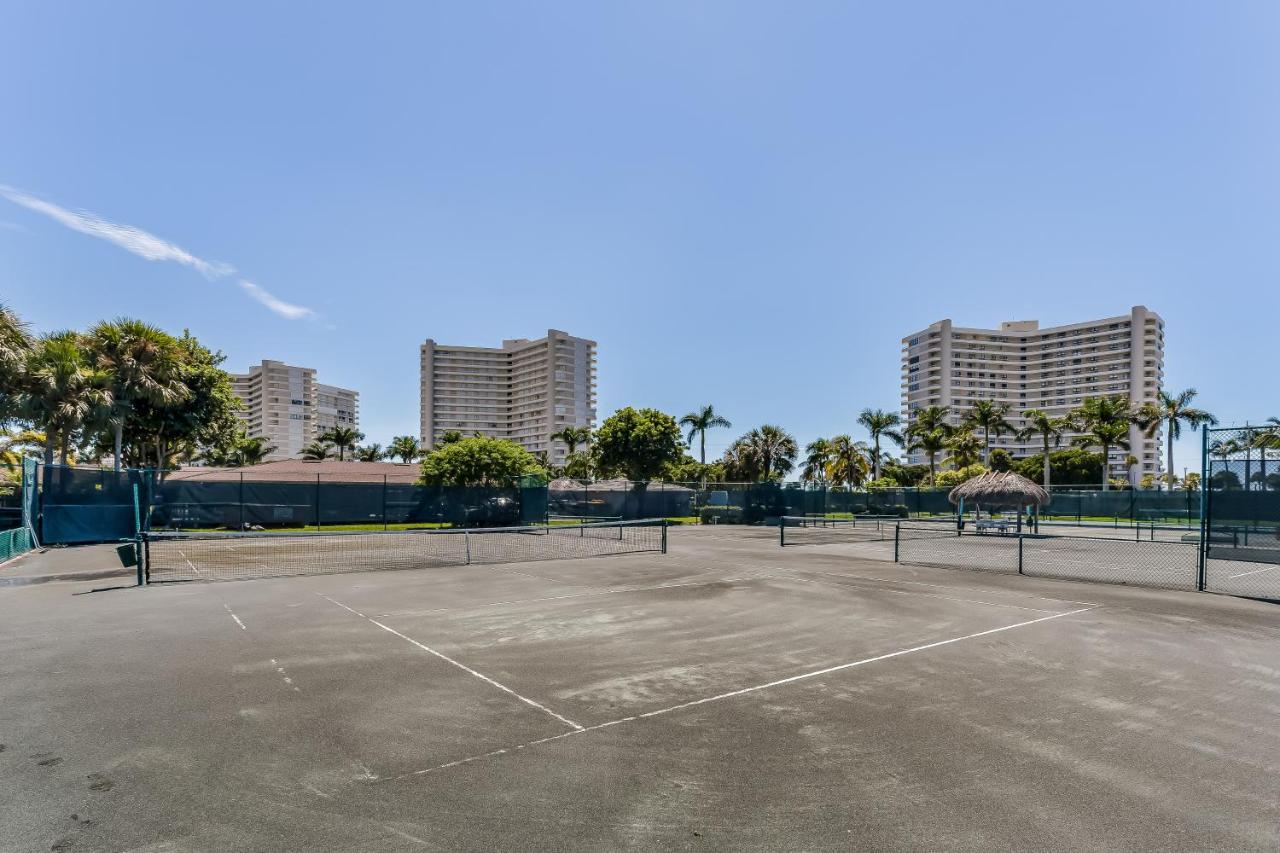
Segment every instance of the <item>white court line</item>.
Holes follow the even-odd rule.
[[[1256,570],[1248,571],[1234,575],[1230,575],[1228,579],[1233,579],[1246,576],[1275,570],[1280,567],[1279,565]]]
[[[1003,632],[1089,611],[1093,607],[1085,607],[940,641],[915,646],[876,656],[800,674],[687,702],[586,727],[579,727],[572,731],[464,758],[433,767],[390,778],[382,781],[401,780],[427,774],[533,746],[607,728],[626,723],[651,718],[702,705],[725,700],[768,689],[826,675],[864,665]]]
[[[224,607],[229,614],[240,628],[247,631],[247,628],[241,620],[231,609],[228,604],[224,603]]]
[[[179,553],[187,564],[197,575],[201,574],[199,569],[193,564],[181,549],[179,549]]]
[[[326,595],[317,592],[316,595],[362,618],[421,649],[514,697],[520,701],[552,717],[573,729],[579,731],[583,730],[583,726],[555,712],[534,700],[524,696],[495,680],[453,659],[350,607]]]

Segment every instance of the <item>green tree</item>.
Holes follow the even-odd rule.
[[[606,419],[596,433],[594,449],[599,469],[607,476],[620,475],[635,481],[647,481],[659,477],[669,464],[678,462],[684,455],[684,446],[679,426],[674,418],[655,409],[625,407]]]
[[[41,338],[29,355],[25,371],[24,415],[46,434],[44,457],[45,464],[52,464],[56,446],[61,464],[66,465],[71,444],[77,440],[83,427],[98,417],[111,405],[110,376],[93,366],[79,336],[73,332],[61,332]]]
[[[936,464],[937,456],[947,448],[948,434],[944,428],[936,428],[928,430],[915,430],[909,433],[908,452],[924,452],[928,461],[927,465],[929,482],[932,487],[937,485],[937,468]]]
[[[1043,410],[1034,408],[1024,411],[1025,427],[1018,432],[1018,439],[1025,441],[1037,435],[1041,438],[1043,451],[1040,457],[1043,463],[1041,482],[1046,489],[1051,488],[1051,449],[1060,445],[1063,435],[1071,425],[1066,419],[1054,417]],[[1028,478],[1035,480],[1034,475]]]
[[[387,454],[379,443],[374,443],[369,445],[356,448],[353,453],[354,458],[359,461],[368,462],[374,462],[381,461]]]
[[[413,436],[402,435],[393,438],[386,454],[391,458],[398,458],[404,463],[411,463],[420,453],[418,441]]]
[[[830,441],[824,438],[817,438],[805,447],[806,456],[802,468],[800,478],[802,482],[823,486],[827,480],[827,469],[832,457],[832,445]]]
[[[239,405],[231,385],[230,377],[220,366],[226,358],[223,354],[209,350],[187,331],[176,340],[180,358],[179,375],[188,392],[175,403],[157,404],[147,400],[136,400],[126,419],[124,455],[125,463],[137,467],[154,466],[162,470],[172,467],[179,458],[193,458],[202,452],[217,448],[234,449],[242,433],[237,413]]]
[[[1139,484],[1139,488],[1143,490],[1149,490],[1155,488],[1155,475],[1151,473],[1146,473],[1141,478]]]
[[[747,481],[761,482],[781,479],[793,469],[798,447],[793,437],[779,426],[766,424],[747,433],[736,440],[726,452],[724,462],[727,475]]]
[[[986,472],[986,468],[980,464],[975,464],[944,471],[938,475],[937,484],[939,488],[952,488]]]
[[[568,456],[562,469],[563,476],[583,480],[591,479],[595,471],[595,461],[592,454],[580,451]],[[670,476],[669,479],[682,479],[677,476]]]
[[[873,452],[871,456],[873,467],[873,477],[879,479],[881,471],[881,437],[887,438],[902,447],[906,441],[902,433],[898,428],[902,421],[898,414],[877,409],[865,408],[856,421],[867,430],[872,440]]]
[[[1132,420],[1128,399],[1122,396],[1087,398],[1081,406],[1072,412],[1069,419],[1085,434],[1076,439],[1076,445],[1086,448],[1096,446],[1101,448],[1103,463],[1102,488],[1105,492],[1110,486],[1109,467],[1109,453],[1112,447],[1128,450],[1129,446],[1128,435]]]
[[[991,471],[1000,472],[1012,471],[1014,461],[1012,456],[1009,451],[1003,448],[993,448],[988,455],[988,467]]]
[[[463,436],[461,432],[456,430],[442,432],[439,442],[440,446],[452,444],[463,440]],[[476,437],[480,437],[480,433],[476,433]]]
[[[1199,473],[1195,472],[1189,472],[1183,479],[1182,486],[1184,491],[1191,492],[1196,492],[1200,491],[1201,485],[1201,477]]]
[[[119,473],[122,463],[124,430],[130,413],[140,400],[161,407],[177,404],[191,392],[182,382],[179,368],[181,359],[177,342],[172,336],[156,327],[135,319],[120,318],[113,321],[101,321],[91,329],[86,340],[86,349],[94,366],[110,375],[111,404],[106,413],[106,424],[112,435],[112,451],[115,471]]]
[[[353,448],[365,437],[363,433],[353,427],[337,426],[326,431],[318,437],[320,441],[332,443],[338,451],[339,461],[345,461],[345,452],[347,448]]]
[[[957,469],[966,468],[979,463],[982,458],[984,446],[981,440],[969,429],[960,429],[952,432],[946,440],[945,445],[950,454],[949,459],[953,467]]]
[[[447,444],[427,454],[421,462],[422,473],[421,482],[428,485],[469,486],[507,486],[521,476],[547,473],[535,457],[519,444],[503,439],[484,437],[471,437]]]
[[[1202,425],[1211,426],[1219,422],[1209,411],[1193,407],[1191,403],[1197,395],[1196,388],[1188,388],[1176,394],[1170,394],[1161,389],[1158,393],[1156,403],[1141,407],[1136,419],[1148,438],[1156,436],[1162,425],[1166,428],[1166,472],[1172,474],[1176,472],[1173,455],[1174,441],[1181,437],[1183,423],[1194,432]]]
[[[553,440],[558,440],[566,444],[566,455],[570,456],[574,454],[579,446],[589,444],[591,439],[591,430],[585,426],[566,426],[549,437]]]
[[[21,408],[25,369],[33,347],[33,341],[26,323],[7,305],[0,303],[0,427],[17,416]]]
[[[277,449],[274,445],[269,445],[264,437],[245,437],[237,446],[234,452],[234,463],[237,467],[258,465],[263,463],[269,455]]]
[[[691,446],[695,436],[700,438],[700,453],[699,460],[701,464],[706,465],[705,439],[708,430],[714,428],[731,428],[733,424],[725,418],[716,414],[712,405],[708,404],[695,411],[685,414],[679,421],[680,426],[688,429],[687,443]]]
[[[1010,405],[990,400],[978,400],[969,411],[965,419],[966,424],[974,429],[982,429],[982,462],[989,463],[991,433],[998,436],[1005,432],[1016,433],[1016,429],[1006,418],[1010,409]]]
[[[333,450],[332,446],[326,443],[318,442],[311,442],[302,449],[302,458],[311,461],[322,461],[332,458]]]
[[[844,485],[851,489],[862,485],[867,479],[872,469],[868,456],[870,450],[863,442],[854,441],[849,435],[838,435],[831,439],[831,450],[827,473],[832,482]]]
[[[939,430],[944,433],[944,437],[952,431],[952,427],[949,422],[950,412],[949,407],[936,405],[921,408],[910,414],[910,422],[906,430],[907,434],[921,434]]]

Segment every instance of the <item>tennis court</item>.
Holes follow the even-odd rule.
[[[1280,767],[1280,733],[1274,725],[1280,621],[1275,606],[1236,598],[898,563],[857,553],[884,542],[779,548],[778,531],[709,526],[668,531],[669,549],[497,562],[440,560],[425,568],[103,589],[103,580],[0,588],[7,651],[0,658],[0,820],[9,850],[489,850],[714,849],[719,850],[1274,849],[1280,841],[1274,778]],[[215,570],[300,551],[279,540],[262,554],[231,556],[252,544],[225,539],[191,562]]]

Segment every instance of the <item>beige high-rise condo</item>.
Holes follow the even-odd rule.
[[[567,426],[594,428],[596,419],[596,342],[551,329],[544,338],[504,340],[499,348],[444,345],[428,339],[420,347],[421,402],[420,407],[421,440],[424,449],[435,449],[444,433],[454,431],[468,437],[475,434],[513,440],[535,454],[544,454],[551,464],[563,465],[568,451],[564,443],[550,437]]]
[[[233,388],[241,403],[240,416],[250,437],[262,437],[274,450],[265,458],[270,461],[299,457],[304,447],[335,426],[358,427],[358,391],[316,383],[314,369],[288,365],[276,360],[265,360],[244,374],[231,374]]]
[[[1010,405],[1008,419],[1017,427],[1024,426],[1023,411],[1036,408],[1062,418],[1089,397],[1125,395],[1136,405],[1155,401],[1163,380],[1164,324],[1159,315],[1143,306],[1134,306],[1129,314],[1041,329],[1035,320],[1002,322],[999,329],[961,328],[947,318],[902,339],[901,374],[902,417],[909,422],[920,408],[937,405],[950,407],[951,422],[958,425],[975,402],[986,399]],[[1129,429],[1130,450],[1112,448],[1108,461],[1109,476],[1137,481],[1145,474],[1159,474],[1162,459],[1160,434],[1148,438],[1138,427]],[[1036,437],[1023,441],[1007,434],[992,438],[992,448],[1004,448],[1016,459],[1041,453],[1042,441]],[[908,454],[908,463],[919,464],[927,461],[923,453]],[[1131,471],[1125,462],[1130,453],[1139,460]],[[1068,432],[1062,440],[1065,448],[1077,434]]]

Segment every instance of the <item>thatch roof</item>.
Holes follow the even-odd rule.
[[[949,502],[957,505],[961,500],[986,506],[1042,506],[1049,503],[1050,496],[1043,487],[1014,472],[989,472],[970,479],[956,487],[949,493]]]

